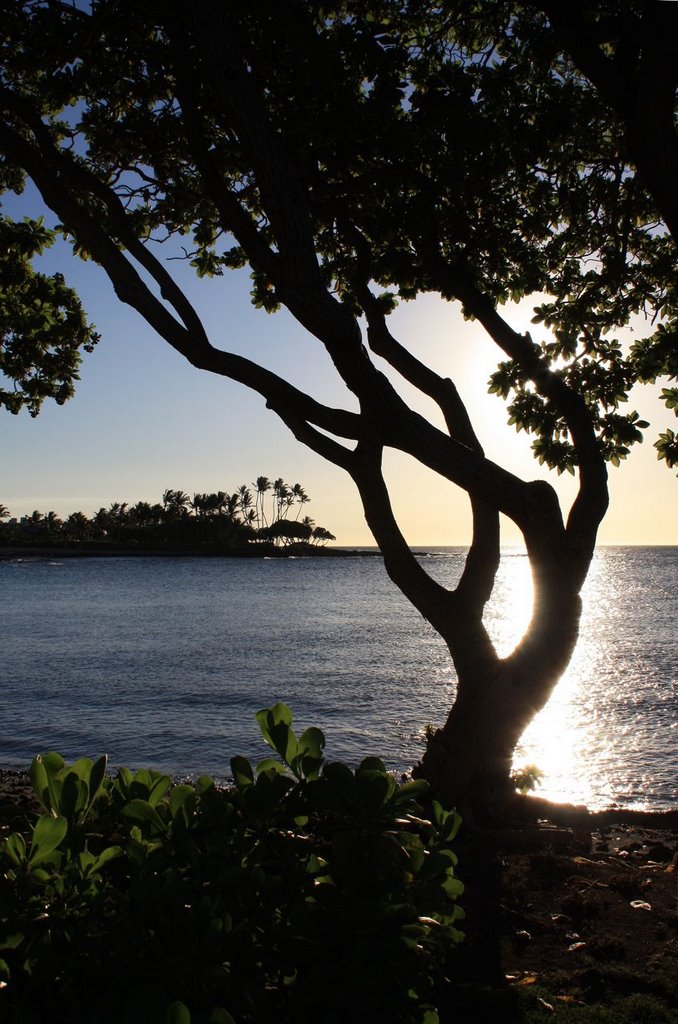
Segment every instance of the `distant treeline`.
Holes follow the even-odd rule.
[[[0,544],[7,546],[37,546],[118,547],[127,549],[164,550],[196,549],[259,552],[261,548],[278,550],[296,548],[314,550],[336,537],[301,512],[310,499],[301,484],[288,485],[280,478],[273,481],[261,475],[251,486],[244,484],[232,492],[195,493],[191,498],[185,491],[168,489],[163,493],[161,503],[153,504],[143,501],[133,504],[114,502],[107,508],[102,507],[90,517],[78,510],[62,520],[53,510],[43,513],[37,510],[21,519],[12,518],[8,508],[0,503]]]

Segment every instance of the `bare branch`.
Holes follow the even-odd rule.
[[[360,494],[367,522],[384,556],[384,564],[389,576],[411,602],[434,627],[444,633],[449,632],[450,620],[458,606],[455,595],[431,578],[424,570],[410,549],[399,528],[393,513],[387,488],[382,473],[381,462],[383,449],[378,445],[362,443],[358,446],[350,472]]]

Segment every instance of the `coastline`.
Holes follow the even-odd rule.
[[[168,548],[156,549],[117,548],[110,545],[84,547],[54,547],[46,546],[0,547],[0,561],[12,561],[22,559],[27,559],[116,558],[235,558],[243,559],[254,558],[307,558],[383,557],[380,550],[333,548],[308,546],[303,549],[293,544],[287,548],[257,547],[227,550],[199,548],[172,549]]]

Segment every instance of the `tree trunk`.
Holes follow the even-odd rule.
[[[514,749],[526,727],[547,701],[570,659],[578,636],[581,601],[565,573],[535,572],[535,607],[531,622],[523,639],[511,655],[503,659],[496,656],[480,622],[463,624],[457,621],[446,639],[454,660],[458,679],[456,698],[445,725],[431,737],[418,772],[431,782],[435,796],[448,806],[457,805],[467,817],[477,820],[500,817],[513,795],[510,779]]]

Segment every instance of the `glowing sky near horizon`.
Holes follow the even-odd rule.
[[[92,355],[85,355],[76,396],[62,408],[48,401],[37,419],[0,412],[0,501],[17,517],[39,510],[64,516],[77,509],[89,514],[114,501],[159,501],[166,487],[195,491],[231,490],[262,475],[302,484],[312,499],[304,511],[333,532],[342,546],[373,544],[354,486],[345,474],[299,444],[258,396],[232,382],[194,369],[157,337],[135,312],[119,303],[105,275],[94,264],[75,261],[62,243],[47,254],[44,270],[62,270],[79,292],[103,339]],[[575,492],[573,479],[546,472],[530,455],[530,439],[507,424],[505,404],[487,393],[487,378],[502,356],[479,326],[463,320],[458,309],[431,295],[401,305],[391,319],[392,333],[438,371],[455,379],[488,457],[525,479],[548,478],[559,492],[565,511]],[[321,346],[284,311],[270,316],[250,306],[248,272],[232,272],[220,279],[198,281],[186,264],[168,264],[200,311],[214,345],[246,354],[293,381],[297,386],[334,405],[352,404]],[[628,404],[653,424],[646,440],[618,470],[610,468],[611,506],[598,536],[601,544],[678,544],[678,480],[657,458],[652,442],[672,419],[657,399],[659,386],[637,388]],[[385,463],[395,510],[411,545],[463,545],[468,543],[470,526],[467,495],[399,453],[388,452]],[[526,303],[502,310],[513,327],[539,334],[529,323],[532,305]],[[502,537],[504,544],[521,541],[516,528],[506,521]],[[401,392],[425,412],[430,407],[405,384]]]

